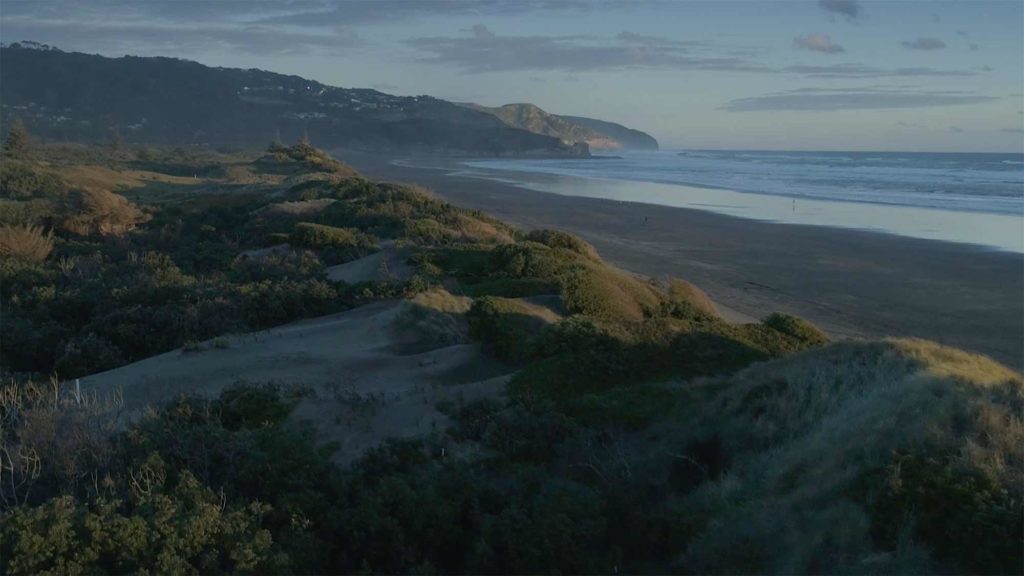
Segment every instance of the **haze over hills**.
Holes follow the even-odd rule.
[[[535,105],[527,103],[508,104],[498,107],[489,107],[468,103],[467,107],[492,114],[509,126],[558,138],[568,144],[580,142],[586,143],[591,149],[615,150],[620,149],[658,149],[658,142],[648,134],[612,122],[582,117],[557,115],[549,113]]]
[[[4,79],[0,93],[3,120],[19,115],[34,133],[51,138],[78,141],[107,141],[113,139],[182,145],[255,146],[272,139],[290,140],[305,135],[322,146],[487,156],[588,156],[587,146],[566,144],[558,138],[512,127],[487,113],[428,96],[402,97],[371,90],[338,88],[296,76],[285,75],[254,69],[214,68],[175,58],[125,56],[118,58],[67,52],[34,43],[14,44],[0,48]]]

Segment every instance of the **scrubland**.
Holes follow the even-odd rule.
[[[748,324],[727,323],[701,289],[681,279],[657,282],[609,266],[589,244],[563,231],[518,230],[479,212],[456,208],[419,189],[369,181],[321,151],[303,143],[254,155],[145,149],[132,153],[47,147],[10,152],[3,165],[0,240],[3,386],[0,402],[0,570],[6,573],[243,572],[350,573],[1019,573],[1024,493],[1024,385],[1018,373],[984,357],[921,340],[833,341],[805,320],[778,313]]]

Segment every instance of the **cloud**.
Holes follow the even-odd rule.
[[[946,48],[946,45],[942,40],[931,37],[920,37],[912,41],[904,41],[900,44],[905,48],[915,50],[936,50]]]
[[[1024,134],[1024,128],[1017,127],[1015,128],[1005,128],[999,130],[1003,133]]]
[[[727,103],[722,109],[733,112],[770,111],[818,111],[895,109],[974,104],[995,100],[995,97],[960,91],[929,91],[907,88],[870,87],[866,88],[804,88],[733,100]]]
[[[392,91],[399,90],[401,86],[385,82],[374,84],[373,83],[372,88],[383,91]]]
[[[948,130],[953,133],[963,133],[966,131],[962,128],[957,126],[950,126],[949,125]]]
[[[508,36],[494,33],[485,26],[477,25],[472,30],[472,36],[442,37],[420,37],[407,40],[407,44],[421,52],[420,61],[450,65],[472,74],[524,70],[556,70],[572,72],[637,68],[644,69],[664,69],[758,71],[769,72],[769,68],[745,58],[710,54],[706,44],[624,32],[613,38],[590,36]]]
[[[979,45],[976,43],[970,43],[969,46],[970,51],[976,51],[979,49]]]
[[[795,38],[793,42],[795,47],[825,53],[841,53],[845,51],[841,45],[833,44],[828,35],[819,33],[813,33]]]
[[[840,15],[844,16],[849,20],[856,19],[861,13],[861,8],[860,3],[856,0],[819,0],[818,4],[820,8],[824,10],[831,15]]]
[[[923,67],[910,67],[887,69],[868,66],[857,63],[843,63],[845,64],[822,65],[796,65],[783,68],[783,72],[799,74],[809,77],[824,78],[866,78],[921,77],[959,77],[976,76],[978,72],[970,70],[945,70]]]
[[[934,23],[941,23],[942,20],[940,15],[936,13],[931,13],[931,18]]]
[[[79,49],[147,55],[165,55],[170,52],[177,55],[200,54],[217,49],[242,52],[259,55],[304,53],[313,50],[331,53],[343,52],[361,45],[361,40],[352,29],[341,27],[299,32],[258,25],[236,25],[171,22],[81,21],[62,19],[33,20],[28,21],[14,17],[4,19],[5,36],[20,39],[32,39],[67,49]]]
[[[624,9],[628,4],[619,0],[600,2],[585,0],[250,0],[244,2],[200,2],[176,0],[48,0],[44,2],[4,2],[2,14],[4,40],[35,40],[70,50],[110,53],[193,55],[219,49],[239,51],[260,55],[301,53],[313,49],[329,52],[336,52],[357,45],[354,27],[438,16],[496,16],[544,12],[562,12]]]

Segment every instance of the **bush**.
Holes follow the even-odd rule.
[[[908,529],[933,550],[936,558],[949,562],[961,570],[982,574],[1012,574],[1024,564],[1024,551],[1020,545],[1024,540],[1024,503],[1004,487],[978,470],[957,463],[955,456],[932,456],[909,454],[896,454],[891,464],[872,476],[873,484],[881,488],[870,506],[872,535],[883,548],[895,550]]]
[[[64,191],[65,183],[58,177],[37,167],[32,162],[9,159],[5,159],[0,164],[0,196],[11,199],[21,200],[33,198],[42,198],[55,197]]]
[[[61,217],[61,227],[68,232],[82,236],[98,235],[103,236],[121,236],[150,218],[123,196],[103,190],[82,189],[68,192],[62,200],[62,205],[59,210]]]
[[[471,336],[483,342],[485,349],[500,359],[511,362],[521,362],[537,354],[538,336],[549,323],[520,301],[488,296],[475,300],[468,314]]]
[[[346,262],[363,257],[379,249],[376,239],[355,229],[349,228],[341,228],[306,222],[297,223],[290,237],[290,241],[293,245],[322,251],[326,260],[330,263]]]
[[[574,252],[591,260],[600,261],[600,258],[593,246],[578,237],[568,233],[556,230],[543,229],[532,231],[526,235],[526,240],[539,243],[552,248],[561,248]]]
[[[0,225],[0,258],[9,258],[23,260],[31,262],[42,262],[47,258],[54,248],[53,235],[52,231],[44,233],[42,228],[38,226],[16,225]]]
[[[805,348],[824,344],[829,342],[829,338],[819,329],[809,322],[798,317],[777,313],[773,313],[761,322],[766,326],[794,338]]]

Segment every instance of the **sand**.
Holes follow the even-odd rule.
[[[916,336],[986,354],[1019,369],[1024,365],[1024,258],[1020,255],[953,243],[908,238],[864,231],[754,221],[697,210],[551,194],[524,189],[510,184],[451,174],[453,162],[449,159],[411,158],[420,167],[434,161],[438,169],[392,164],[394,157],[339,151],[333,154],[373,179],[419,184],[456,205],[479,209],[522,228],[555,228],[576,233],[594,245],[606,260],[628,271],[658,278],[674,276],[689,280],[708,293],[725,316],[736,320],[761,318],[776,310],[806,317],[836,338],[874,338],[888,336]]]
[[[321,441],[338,443],[334,459],[344,465],[389,437],[415,437],[445,430],[449,421],[438,409],[439,402],[502,396],[511,370],[484,355],[478,344],[458,343],[419,353],[404,353],[399,331],[395,327],[395,318],[402,308],[402,301],[386,301],[323,317],[296,322],[255,333],[227,336],[201,343],[194,351],[175,350],[80,380],[83,391],[104,397],[118,391],[123,395],[122,417],[126,421],[141,417],[149,406],[161,405],[181,395],[215,397],[223,389],[237,382],[270,383],[305,391],[291,418],[315,424]]]

